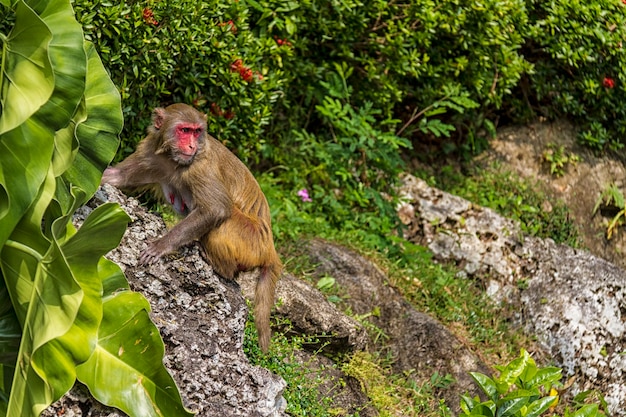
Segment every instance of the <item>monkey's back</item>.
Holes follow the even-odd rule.
[[[270,314],[275,298],[275,287],[282,271],[282,264],[274,247],[269,206],[260,186],[248,168],[232,153],[225,146],[209,136],[207,147],[212,149],[206,155],[213,157],[213,162],[220,161],[219,166],[208,169],[207,174],[218,174],[214,181],[219,181],[224,185],[232,204],[231,216],[218,227],[210,231],[201,239],[206,255],[216,271],[225,278],[234,279],[238,272],[259,268],[259,272],[254,299],[254,313],[260,348],[264,352],[268,351],[271,336],[270,323]]]
[[[258,267],[280,267],[280,261],[274,247],[269,206],[267,200],[255,178],[246,166],[229,150],[222,144],[210,136],[206,147],[211,149],[206,155],[212,159],[211,164],[202,164],[207,166],[206,178],[217,176],[214,180],[222,182],[233,205],[231,216],[218,227],[208,232],[201,240],[207,255],[213,265],[222,275],[232,279],[238,271],[248,270]],[[221,161],[218,167],[214,161]]]

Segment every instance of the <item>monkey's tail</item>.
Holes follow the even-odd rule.
[[[260,348],[265,354],[268,351],[271,337],[270,320],[271,309],[274,303],[276,284],[282,271],[282,265],[278,259],[274,263],[262,267],[257,283],[255,291],[254,310],[255,323],[258,335]]]

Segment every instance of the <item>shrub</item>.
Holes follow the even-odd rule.
[[[296,3],[289,0],[270,0],[262,2],[251,1],[253,28],[259,35],[271,34],[291,39],[296,53],[290,57],[286,101],[303,107],[301,115],[308,123],[304,128],[315,129],[316,118],[310,116],[311,109],[322,103],[327,95],[332,94],[328,87],[337,66],[344,66],[353,70],[354,74],[346,83],[352,93],[351,104],[358,108],[369,102],[382,111],[378,120],[409,119],[411,114],[425,108],[446,95],[446,89],[457,87],[461,96],[466,95],[483,106],[471,115],[486,113],[492,107],[498,107],[529,66],[518,52],[524,41],[522,34],[527,19],[523,1],[496,2],[491,0],[466,8],[461,1],[433,2],[402,1],[390,3],[382,0],[358,2],[352,0],[319,2],[309,0]],[[455,125],[472,125],[474,117],[447,117]]]
[[[487,401],[481,401],[477,395],[473,398],[466,395],[462,396],[461,407],[464,415],[492,417],[493,416],[520,417],[524,416],[538,417],[559,401],[555,391],[551,391],[553,385],[558,384],[561,377],[561,369],[554,367],[538,368],[530,355],[523,348],[519,357],[505,366],[496,367],[501,374],[497,377],[493,378],[478,372],[469,372],[477,384],[487,397]]]
[[[120,158],[131,152],[136,142],[143,136],[153,108],[180,101],[192,104],[210,115],[209,128],[213,135],[226,142],[245,160],[252,156],[257,156],[265,144],[261,134],[271,118],[271,105],[281,96],[282,72],[280,68],[281,56],[291,54],[290,47],[278,45],[273,39],[256,37],[250,31],[248,25],[248,11],[245,2],[199,1],[180,0],[164,2],[144,2],[120,3],[97,0],[78,0],[75,4],[76,13],[85,30],[86,38],[94,42],[121,93],[124,114],[126,122]]]
[[[127,124],[125,130],[127,136],[135,138],[142,135],[151,107],[174,101],[192,102],[213,116],[210,127],[218,138],[231,142],[244,158],[261,156],[272,159],[281,143],[281,132],[294,129],[316,130],[319,119],[311,112],[333,93],[331,86],[337,67],[350,68],[354,74],[344,86],[352,92],[351,104],[358,109],[370,101],[379,111],[378,121],[394,120],[399,115],[406,121],[414,114],[446,96],[451,88],[482,106],[469,117],[455,116],[459,108],[442,118],[456,126],[480,126],[483,117],[474,118],[498,107],[529,66],[518,52],[522,44],[526,18],[524,3],[520,0],[506,2],[488,1],[481,6],[466,8],[457,0],[440,4],[411,1],[389,3],[381,0],[362,3],[349,0],[333,2],[275,0],[222,3],[218,0],[195,2],[186,0],[116,4],[100,0],[78,0],[75,6],[88,38],[94,42],[107,63],[114,80],[121,90]],[[269,138],[259,140],[267,123],[272,123]]]
[[[616,149],[623,147],[626,130],[626,110],[623,105],[626,98],[626,53],[623,43],[626,38],[626,16],[624,3],[617,0],[607,0],[556,2],[528,0],[528,7],[533,9],[528,35],[528,44],[525,50],[528,60],[534,63],[535,69],[530,78],[535,101],[542,112],[550,117],[569,116],[581,128],[580,139],[583,143],[597,150]]]

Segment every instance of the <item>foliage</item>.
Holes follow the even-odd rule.
[[[558,389],[561,377],[561,369],[554,367],[545,367],[539,368],[528,352],[522,349],[518,358],[503,366],[496,366],[500,376],[492,378],[479,372],[469,372],[488,400],[482,402],[478,396],[472,398],[466,395],[462,396],[461,405],[462,412],[464,416],[507,417],[537,417],[556,407],[559,401]],[[563,415],[567,417],[598,417],[605,416],[606,404],[601,398],[602,411],[598,404],[587,404],[583,403],[593,392],[585,392],[576,396],[574,402],[576,406],[573,411],[567,406]]]
[[[561,377],[561,369],[553,367],[538,368],[530,355],[523,348],[519,357],[505,366],[496,366],[500,376],[493,378],[478,372],[469,372],[477,384],[487,397],[487,401],[481,401],[478,396],[472,398],[466,395],[462,396],[461,407],[463,415],[495,417],[493,416],[512,417],[538,417],[558,402],[558,397],[552,394],[551,389],[553,385],[558,384]]]
[[[626,206],[624,196],[622,192],[615,184],[611,184],[602,192],[595,205],[593,211],[594,216],[602,207],[606,211],[612,211],[613,218],[608,222],[606,234],[607,239],[610,239],[620,226],[626,224]]]
[[[302,350],[306,346],[320,346],[320,338],[314,335],[287,337],[290,333],[291,323],[285,319],[277,323],[273,323],[273,327],[279,327],[284,330],[273,335],[269,355],[263,354],[258,346],[258,336],[254,326],[252,315],[246,324],[243,350],[252,364],[264,367],[285,379],[287,384],[283,394],[287,403],[287,408],[286,412],[293,416],[308,416],[329,417],[334,415],[331,398],[320,391],[322,386],[331,382],[326,380],[321,373],[309,368],[308,364],[303,363],[298,351]],[[341,383],[338,381],[331,384]]]
[[[129,218],[117,205],[105,204],[92,211],[78,230],[72,225],[73,213],[92,196],[99,185],[101,174],[116,152],[122,119],[119,97],[92,45],[85,42],[68,0],[20,1],[9,4],[3,0],[3,12],[9,15],[0,34],[3,51],[0,78],[2,111],[0,115],[0,293],[2,308],[0,314],[0,415],[35,416],[70,389],[77,378],[86,384],[97,398],[132,415],[156,414],[173,416],[190,415],[184,408],[173,380],[162,365],[146,365],[151,362],[162,363],[163,344],[148,316],[149,305],[141,295],[131,292],[120,269],[102,256],[118,244]]]
[[[564,150],[564,146],[559,146],[550,142],[542,155],[543,159],[550,165],[550,173],[558,177],[563,175],[568,164],[576,165],[580,161],[580,157],[574,153],[566,154]]]
[[[529,67],[517,52],[523,41],[521,30],[526,18],[523,1],[496,2],[488,1],[474,7],[464,7],[462,2],[403,1],[390,3],[382,0],[361,2],[351,0],[318,2],[314,1],[271,0],[267,1],[249,1],[255,31],[261,36],[272,34],[292,40],[296,53],[289,62],[287,99],[292,103],[304,104],[304,115],[308,115],[308,109],[320,104],[328,94],[325,84],[332,81],[332,74],[337,66],[353,68],[355,75],[346,85],[354,92],[352,105],[360,107],[367,102],[375,103],[381,111],[381,120],[396,119],[400,113],[407,116],[426,108],[446,95],[446,89],[458,89],[459,95],[483,104],[499,106],[503,97]],[[462,118],[451,117],[450,124],[457,126]],[[473,120],[475,112],[465,120]]]
[[[280,46],[274,39],[253,37],[248,25],[248,7],[245,2],[225,2],[218,0],[197,1],[179,0],[164,2],[145,1],[131,2],[112,2],[105,0],[80,0],[75,2],[76,14],[85,31],[86,38],[93,41],[107,65],[113,80],[120,89],[125,120],[124,138],[118,159],[133,151],[136,142],[143,136],[153,108],[177,102],[189,102],[210,115],[209,130],[219,139],[229,143],[244,160],[256,160],[267,145],[261,133],[271,118],[271,105],[282,95],[281,86],[284,82],[281,66],[283,57],[291,54],[291,48],[286,45]]]
[[[528,60],[534,64],[534,71],[529,75],[532,88],[531,94],[543,113],[551,117],[562,115],[571,117],[581,128],[580,138],[583,143],[598,150],[623,148],[626,131],[626,110],[623,106],[626,90],[626,51],[622,44],[626,36],[626,15],[624,2],[614,0],[607,0],[555,2],[528,0],[527,7],[531,10],[527,50]]]

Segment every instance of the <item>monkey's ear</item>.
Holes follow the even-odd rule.
[[[158,130],[162,127],[165,117],[165,112],[166,112],[164,108],[155,108],[153,112],[152,118],[154,129]]]

